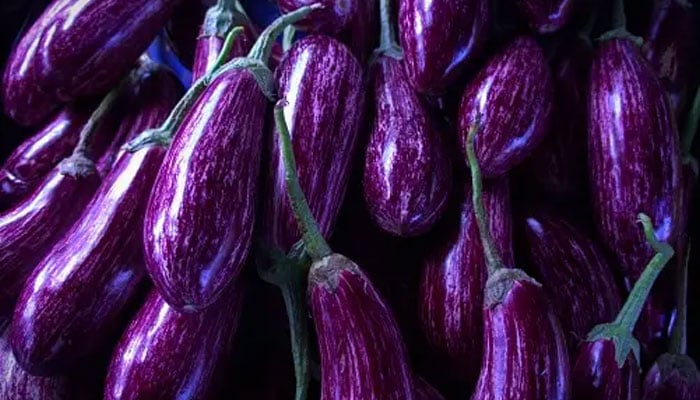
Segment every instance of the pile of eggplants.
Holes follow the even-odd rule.
[[[10,1],[0,3],[0,135],[0,347],[0,400],[163,399],[490,400],[700,400],[699,344],[693,340],[697,253],[694,246],[700,235],[695,135],[700,125],[700,1],[492,0],[90,0]]]

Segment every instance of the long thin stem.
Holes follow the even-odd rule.
[[[89,158],[91,154],[91,148],[94,141],[94,137],[97,130],[108,114],[109,114],[118,98],[125,84],[126,78],[119,86],[110,91],[103,99],[96,110],[92,114],[83,128],[80,133],[79,141],[74,149],[73,154],[75,156],[84,156]]]
[[[290,49],[294,41],[296,30],[293,25],[289,25],[284,31],[283,33],[282,46],[283,51],[286,52]]]
[[[700,86],[696,92],[691,110],[689,112],[683,128],[682,141],[682,149],[685,156],[690,155],[694,139],[698,130],[698,123],[700,119]]]
[[[383,56],[387,56],[399,60],[403,58],[403,52],[397,41],[394,27],[391,20],[391,0],[380,0],[380,19],[381,23],[380,40],[380,44],[374,53],[374,57]]]
[[[268,63],[272,49],[272,44],[276,39],[284,30],[288,26],[300,21],[313,11],[322,8],[322,4],[315,3],[314,4],[300,8],[294,11],[284,15],[277,19],[264,30],[250,51],[247,57],[261,61],[266,64]]]
[[[614,30],[626,30],[626,18],[624,6],[624,0],[614,0],[612,16],[613,16],[613,22],[612,20]]]
[[[480,237],[486,259],[487,269],[490,276],[503,267],[503,262],[494,243],[488,221],[483,201],[483,192],[481,172],[475,152],[474,145],[475,137],[480,128],[480,117],[476,121],[470,128],[467,137],[466,147],[467,153],[468,163],[470,167],[472,184],[472,199],[475,216],[479,230]]]
[[[678,263],[676,273],[676,304],[677,310],[670,341],[669,351],[674,354],[686,354],[687,350],[687,292],[688,266],[691,247],[690,241],[688,241],[683,259]]]
[[[314,218],[298,179],[296,163],[289,131],[284,115],[284,100],[280,100],[276,105],[274,111],[274,116],[278,132],[279,132],[280,150],[283,158],[285,169],[285,178],[289,200],[298,224],[302,233],[302,237],[308,253],[314,260],[318,260],[332,253],[331,249],[323,237]]]
[[[290,330],[290,338],[295,371],[296,383],[296,387],[295,400],[305,400],[308,395],[308,386],[310,377],[309,370],[309,344],[307,314],[304,285],[305,281],[305,276],[299,267],[296,272],[292,272],[292,276],[286,283],[279,285],[283,298],[287,313]]]

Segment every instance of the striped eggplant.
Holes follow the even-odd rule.
[[[321,361],[321,400],[362,399],[411,400],[416,398],[408,355],[392,312],[371,282],[354,262],[338,254],[332,254],[317,261],[312,265],[309,275],[308,294],[317,334]]]
[[[416,377],[414,381],[414,385],[415,397],[416,400],[444,400],[444,397],[440,393],[426,381],[420,377]]]
[[[608,400],[612,399],[627,400],[636,400],[640,398],[640,375],[638,363],[631,353],[623,366],[619,367],[615,358],[615,349],[612,340],[598,340],[591,342],[584,342],[579,349],[572,365],[572,386],[573,400]]]
[[[587,172],[586,167],[586,109],[588,81],[593,52],[590,40],[578,35],[560,45],[553,62],[554,102],[551,124],[548,134],[532,155],[523,165],[528,182],[532,182],[538,191],[546,196],[552,196],[557,199],[573,199],[586,193]]]
[[[533,39],[527,36],[520,36],[513,40],[504,50],[492,57],[477,75],[467,86],[463,93],[459,109],[459,125],[460,143],[466,143],[466,136],[470,127],[479,119],[482,127],[476,138],[476,153],[484,177],[495,177],[504,174],[517,164],[525,160],[541,142],[549,128],[553,103],[553,87],[549,69],[543,51]]]
[[[540,285],[519,270],[501,269],[487,280],[483,312],[484,330],[484,344],[481,373],[471,400],[530,399],[546,399],[551,400],[571,398],[569,362],[565,338],[559,322]]]
[[[567,220],[551,212],[542,210],[526,213],[524,218],[525,238],[530,264],[536,271],[562,324],[571,351],[575,350],[580,342],[595,325],[614,319],[621,306],[621,298],[612,269],[600,245]]]
[[[462,199],[459,209],[447,215],[437,228],[433,239],[436,244],[428,253],[423,261],[419,291],[420,317],[422,329],[434,354],[439,355],[439,363],[460,380],[472,382],[476,380],[481,363],[482,339],[483,334],[482,315],[483,293],[487,272],[481,243],[472,205],[470,185],[466,185],[460,194]],[[484,189],[484,200],[493,237],[506,262],[513,266],[512,235],[512,220],[509,196],[508,180],[504,178],[488,183]]]
[[[698,58],[697,54],[699,47],[697,43],[699,36],[698,27],[699,19],[692,5],[686,0],[662,0],[656,2],[651,22],[645,36],[645,40],[642,50],[645,57],[650,63],[665,87],[670,99],[671,108],[678,119],[685,112],[689,94],[700,75],[696,72]]]
[[[141,226],[148,195],[165,152],[162,147],[151,147],[135,153],[123,153],[77,222],[39,263],[22,290],[11,324],[11,342],[18,361],[22,367],[35,374],[50,374],[64,369],[89,355],[101,345],[107,334],[117,327],[124,311],[134,298],[145,278],[141,245]],[[151,72],[143,74],[150,84],[139,99],[141,103],[139,123],[131,126],[135,133],[162,123],[180,95],[180,85],[168,70],[155,64],[151,64]]]
[[[686,355],[672,354],[665,353],[652,366],[647,373],[643,383],[643,400],[695,400],[700,399],[700,374],[693,359]]]
[[[604,41],[594,55],[589,96],[588,143],[590,183],[597,226],[604,241],[617,256],[628,282],[636,280],[653,254],[636,222],[638,212],[646,212],[652,219],[658,240],[673,243],[679,234],[681,197],[681,165],[678,132],[662,86],[654,72],[643,58],[638,47],[629,39],[620,38]]]
[[[416,90],[422,93],[432,95],[441,94],[459,79],[467,66],[480,56],[485,46],[491,27],[490,3],[486,0],[463,1],[459,0],[400,0],[398,21],[400,42],[404,52],[404,64],[408,79]]]
[[[69,156],[77,143],[80,132],[89,116],[89,112],[67,107],[50,120],[42,129],[21,144],[7,159],[0,170],[0,208],[6,209],[16,204],[25,196],[64,158]]]
[[[347,188],[364,108],[364,92],[362,67],[346,46],[332,38],[320,35],[311,35],[295,43],[277,70],[277,77],[279,97],[287,102],[284,110],[297,158],[297,171],[303,190],[324,237],[330,237]],[[263,207],[262,236],[267,244],[287,252],[301,237],[286,192],[284,163],[281,155],[278,134],[271,135],[269,162]],[[342,98],[342,103],[332,100]]]
[[[179,0],[155,0],[146,2],[131,0],[86,0],[78,2],[71,0],[54,0],[19,42],[8,60],[3,79],[2,92],[5,112],[16,121],[24,125],[35,125],[45,120],[60,103],[71,101],[78,97],[101,94],[114,85],[128,70],[164,25]]]
[[[591,0],[512,0],[516,7],[526,19],[531,29],[541,34],[546,34],[555,32],[563,28],[570,20],[575,10],[579,7],[579,3]]]
[[[41,377],[32,375],[23,370],[16,361],[11,348],[8,336],[8,330],[5,330],[0,337],[0,377],[0,399],[7,400],[18,400],[22,399],[41,400],[66,400],[70,399],[69,380],[65,377],[61,376],[55,377]]]
[[[401,62],[391,57],[380,57],[376,62],[373,73],[374,85],[373,89],[375,113],[364,162],[363,189],[365,199],[372,218],[384,230],[396,236],[417,236],[430,230],[446,209],[452,182],[451,164],[443,132],[439,131],[426,107],[409,83]]]
[[[241,309],[242,299],[241,287],[227,287],[228,292],[221,297],[219,301],[203,312],[195,314],[180,313],[169,306],[154,289],[145,303],[126,329],[114,352],[106,380],[104,400],[130,400],[185,399],[192,400],[213,398],[217,391],[217,387],[230,355]]]

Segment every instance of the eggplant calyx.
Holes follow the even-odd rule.
[[[350,259],[340,254],[334,253],[314,262],[311,267],[308,278],[310,282],[314,283],[322,287],[331,293],[335,292],[339,284],[340,275],[344,270],[354,274],[359,273],[359,267]]]
[[[210,37],[214,36],[222,38],[225,38],[231,29],[236,26],[247,26],[250,22],[247,16],[239,11],[240,7],[237,0],[219,0],[216,4],[209,8],[206,13],[201,32],[200,37]]]
[[[681,354],[664,353],[657,359],[655,363],[662,377],[666,377],[676,373],[687,382],[700,382],[700,373],[694,360],[689,356]]]
[[[644,42],[643,38],[632,34],[625,28],[618,28],[607,31],[595,40],[598,42],[603,42],[616,39],[621,40],[629,40],[638,47],[642,46]]]
[[[60,174],[71,176],[75,178],[85,178],[97,174],[97,169],[95,163],[85,155],[81,153],[77,153],[70,156],[62,161],[59,165]]]
[[[629,329],[618,322],[599,324],[592,329],[587,338],[587,341],[592,342],[604,340],[612,340],[615,351],[615,358],[619,368],[623,367],[631,351],[639,365],[640,359],[640,344]]]
[[[519,282],[529,282],[539,287],[541,284],[531,277],[521,269],[502,268],[490,275],[485,285],[484,294],[484,305],[487,307],[492,308],[503,302],[514,285]]]

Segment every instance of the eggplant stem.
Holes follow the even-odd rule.
[[[687,294],[688,272],[688,266],[691,249],[691,244],[688,240],[683,259],[677,266],[676,275],[676,304],[677,310],[672,330],[669,347],[669,352],[673,354],[685,355],[687,351]]]
[[[646,240],[656,253],[647,265],[632,289],[625,303],[614,321],[610,323],[597,325],[590,332],[587,340],[592,341],[603,339],[608,339],[614,341],[616,358],[619,367],[623,366],[631,350],[638,361],[640,361],[639,344],[632,333],[653,285],[661,272],[674,254],[673,248],[667,243],[658,241],[650,218],[647,214],[640,213],[637,220],[642,224]]]
[[[380,56],[385,56],[400,60],[403,58],[403,51],[397,41],[394,27],[391,21],[391,0],[380,0],[380,19],[381,23],[380,40],[380,46],[374,51],[372,63]]]
[[[302,236],[304,244],[308,253],[314,261],[319,260],[331,254],[332,252],[328,244],[323,237],[315,220],[299,182],[295,158],[289,130],[284,115],[284,107],[286,103],[284,100],[280,100],[275,106],[274,113],[274,117],[277,129],[279,133],[280,149],[282,155],[285,168],[285,179],[289,200],[299,227],[302,232]]]
[[[613,18],[612,22],[613,26],[613,30],[621,29],[626,31],[626,18],[624,4],[624,0],[614,0],[612,14]]]
[[[79,140],[73,152],[72,156],[83,156],[89,158],[90,155],[95,133],[113,107],[119,97],[129,78],[125,78],[119,85],[108,93],[103,99],[95,111],[91,115],[86,123],[80,133]]]
[[[474,211],[483,248],[489,277],[493,275],[495,272],[504,267],[502,259],[495,245],[488,222],[487,216],[483,201],[483,185],[481,172],[475,152],[474,145],[475,136],[481,127],[481,117],[477,116],[476,120],[471,126],[467,135],[466,148],[468,163],[470,167],[472,184],[472,198]]]
[[[225,64],[231,53],[235,40],[245,29],[239,26],[231,29],[227,34],[221,50],[217,56],[217,58],[206,75],[207,84],[211,82],[213,74],[216,70],[220,69],[223,64]]]
[[[267,64],[270,58],[273,44],[276,39],[284,30],[288,26],[298,22],[314,11],[324,7],[319,3],[315,3],[311,5],[302,7],[290,13],[283,15],[270,24],[262,33],[248,54],[247,58],[259,60]]]
[[[690,111],[683,127],[682,142],[683,152],[686,156],[691,154],[691,150],[695,136],[697,132],[700,118],[700,86],[696,91],[691,110]]]
[[[234,26],[238,24],[236,13],[237,9],[237,0],[217,0],[216,4],[215,4],[207,10],[205,16],[202,26],[202,33],[200,37],[209,37],[214,36],[223,38]]]
[[[285,29],[283,33],[282,46],[283,51],[286,53],[291,47],[294,41],[296,30],[293,25],[288,25]]]

